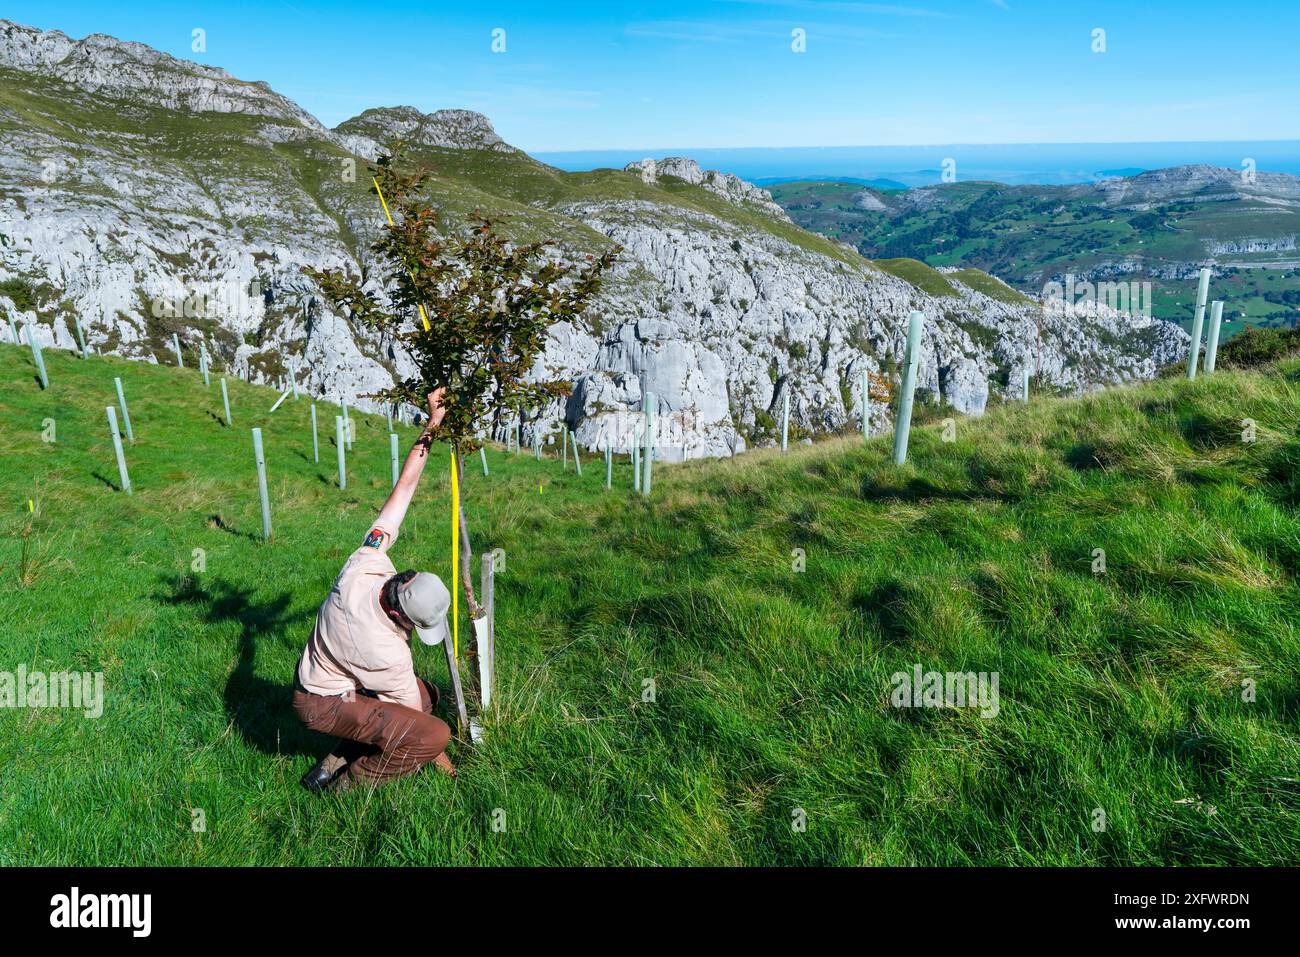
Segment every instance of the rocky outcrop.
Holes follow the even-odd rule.
[[[956,282],[952,297],[933,297],[861,260],[838,260],[799,247],[770,233],[745,229],[706,214],[679,215],[668,225],[653,204],[619,201],[570,205],[563,211],[618,241],[624,252],[605,291],[602,308],[611,329],[597,345],[585,342],[566,366],[580,386],[562,411],[581,441],[597,446],[604,435],[627,435],[627,410],[638,409],[642,390],[654,391],[664,414],[666,456],[724,455],[743,447],[745,434],[767,442],[785,391],[790,393],[792,419],[803,429],[821,433],[856,427],[862,415],[858,386],[861,371],[893,379],[905,347],[907,317],[914,308],[927,313],[918,386],[923,396],[969,414],[981,414],[993,393],[1004,393],[1027,363],[1043,381],[1073,392],[1154,375],[1158,367],[1186,352],[1186,334],[1172,324],[1125,315],[1095,304],[1027,308],[1002,302]],[[892,428],[885,405],[876,402],[869,411],[872,432]]]
[[[859,209],[876,212],[886,211],[890,208],[873,193],[864,189],[855,194],[853,198],[853,205]]]
[[[751,203],[770,216],[788,222],[789,218],[784,209],[772,199],[770,192],[729,173],[702,169],[695,160],[682,157],[667,157],[659,160],[647,159],[627,164],[624,169],[640,176],[644,182],[651,184],[658,182],[661,176],[669,176],[706,189],[741,207]]]
[[[507,183],[473,181],[460,196],[434,194],[438,202],[482,203],[497,184],[513,209],[543,217],[571,257],[614,242],[622,251],[585,323],[554,325],[533,376],[574,382],[573,394],[536,413],[525,425],[525,442],[566,422],[587,447],[629,448],[647,391],[659,399],[660,451],[666,458],[728,455],[775,439],[776,414],[788,394],[793,422],[803,435],[856,428],[863,414],[857,384],[862,371],[896,382],[910,310],[926,312],[919,383],[921,399],[977,415],[1031,362],[1046,382],[1072,391],[1149,375],[1188,348],[1182,330],[1100,308],[1076,309],[996,300],[948,275],[951,294],[930,295],[846,249],[793,227],[765,190],[679,157],[634,164],[623,174],[644,181],[635,191],[584,190],[501,141],[484,117],[463,111],[370,110],[330,131],[267,87],[103,36],[77,41],[0,21],[0,82],[40,89],[28,112],[0,105],[0,283],[0,306],[28,323],[46,345],[72,347],[71,315],[77,315],[93,346],[148,361],[168,361],[172,331],[190,351],[202,344],[232,374],[264,382],[281,382],[292,367],[309,393],[377,408],[362,396],[414,371],[398,346],[328,311],[300,267],[339,268],[374,278],[369,247],[383,219],[358,167],[395,138],[435,149],[484,150],[522,175]],[[889,429],[886,408],[878,401],[865,411],[873,431]],[[519,191],[530,176],[549,185],[531,197]]]
[[[480,149],[506,153],[520,152],[499,137],[485,116],[466,110],[440,110],[427,115],[412,106],[368,110],[336,127],[334,131],[340,144],[351,152],[370,160],[376,159],[380,153],[398,140],[414,146],[463,149]]]
[[[178,110],[250,115],[283,122],[313,133],[325,131],[314,117],[264,83],[238,80],[222,69],[180,60],[140,43],[126,42],[97,33],[75,42],[60,31],[40,31],[0,19],[0,65],[62,82],[76,95],[99,95]]]
[[[1104,179],[1092,186],[1078,187],[1082,190],[1097,190],[1104,205],[1135,210],[1149,209],[1164,203],[1194,196],[1198,202],[1239,200],[1249,198],[1262,199],[1285,206],[1300,204],[1300,178],[1288,174],[1196,164],[1149,171],[1130,177],[1116,177]]]
[[[1230,240],[1209,240],[1205,244],[1210,255],[1245,254],[1284,252],[1297,250],[1297,237],[1292,235],[1278,238],[1255,238],[1247,237]]]

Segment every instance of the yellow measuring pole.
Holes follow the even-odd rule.
[[[394,225],[392,217],[381,189],[377,181],[377,178],[372,176],[372,180],[384,210],[388,222],[390,226]],[[418,303],[418,307],[425,331],[430,331],[430,325],[422,303]],[[408,267],[408,273],[414,286],[414,277]]]
[[[458,589],[457,585],[459,550],[459,493],[456,457],[454,447],[451,451],[451,489],[452,511],[451,521],[452,539],[451,545],[452,563],[451,585],[453,630],[453,659],[458,661]]]

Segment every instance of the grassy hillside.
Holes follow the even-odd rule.
[[[411,146],[410,155],[432,167],[435,198],[452,209],[473,209],[458,197],[472,195],[487,209],[496,209],[535,228],[525,236],[570,237],[578,247],[596,250],[608,245],[608,239],[585,225],[557,211],[571,204],[622,202],[653,203],[687,215],[707,214],[751,231],[768,232],[800,248],[852,265],[865,272],[873,272],[872,264],[821,235],[772,217],[758,207],[737,205],[697,185],[666,175],[654,184],[644,183],[638,174],[608,168],[569,173],[546,165],[522,153]]]
[[[802,181],[773,184],[769,189],[798,225],[851,245],[872,258],[912,257],[934,266],[962,266],[1000,276],[1025,292],[1040,296],[1047,276],[1069,272],[1080,275],[1102,264],[1133,260],[1143,264],[1139,272],[1114,278],[1146,280],[1158,270],[1177,264],[1199,265],[1208,257],[1205,243],[1257,239],[1290,242],[1293,248],[1270,252],[1225,253],[1218,256],[1213,298],[1225,299],[1226,337],[1247,326],[1288,327],[1300,319],[1300,273],[1293,241],[1300,230],[1300,215],[1291,203],[1258,197],[1234,198],[1193,193],[1140,208],[1110,206],[1096,186],[1013,186],[984,182],[961,182],[912,191],[874,189],[852,182]],[[1195,268],[1187,268],[1188,279],[1153,279],[1153,314],[1190,327],[1195,303]]]
[[[36,195],[55,194],[54,207],[116,206],[130,219],[154,220],[158,230],[151,235],[168,274],[183,284],[201,285],[218,279],[209,260],[216,252],[211,236],[194,242],[177,217],[212,223],[223,237],[259,245],[253,256],[264,268],[264,287],[295,286],[302,279],[273,256],[271,250],[336,239],[354,258],[365,259],[381,219],[364,162],[316,131],[306,131],[291,119],[166,109],[145,98],[136,101],[85,92],[51,78],[0,68],[0,135],[29,152],[27,181],[0,188],[0,199],[10,193],[21,210]],[[611,247],[610,239],[582,221],[583,206],[605,206],[608,216],[626,215],[665,228],[705,229],[704,215],[751,234],[768,234],[848,268],[867,281],[887,272],[941,298],[958,295],[951,282],[922,262],[902,256],[876,264],[820,232],[777,218],[755,204],[736,204],[700,186],[666,175],[649,185],[637,174],[610,169],[565,173],[518,152],[408,145],[411,156],[431,167],[430,193],[448,225],[458,226],[475,210],[504,219],[503,232],[520,241],[551,240],[576,253],[599,253]],[[217,324],[153,318],[143,304],[149,296],[141,290],[133,355],[167,361],[172,333],[202,328],[213,351],[230,357],[239,343]],[[32,272],[11,279],[47,324],[77,308],[58,278]],[[959,281],[1015,305],[1029,301],[973,267]],[[297,321],[298,297],[284,297],[272,307],[257,334],[258,341],[288,320]],[[353,119],[337,129],[382,137],[383,124]],[[126,199],[116,185],[120,178],[149,172]],[[623,215],[607,207],[615,203],[639,204]],[[38,178],[53,172],[51,184]]]
[[[0,670],[104,670],[107,706],[98,720],[65,710],[0,709],[1,864],[579,864],[1026,864],[1283,863],[1300,856],[1300,587],[1300,480],[1300,362],[997,409],[982,420],[958,420],[953,444],[931,426],[915,430],[910,465],[891,466],[887,439],[829,441],[808,449],[657,468],[654,500],[634,498],[625,461],[605,493],[601,464],[590,458],[584,474],[490,450],[491,477],[471,467],[466,492],[476,546],[506,549],[497,595],[501,710],[483,746],[452,745],[458,781],[426,772],[375,792],[313,798],[296,784],[325,743],[300,729],[288,705],[292,669],[320,601],[387,494],[386,425],[361,415],[346,492],[335,488],[331,406],[321,403],[321,464],[312,463],[306,397],[269,414],[273,393],[232,382],[233,430],[220,421],[220,395],[193,371],[47,352],[51,390],[39,391],[27,350],[0,344]],[[914,667],[1000,674],[1000,711],[890,707],[891,675]],[[438,452],[394,552],[395,562],[445,572],[448,564],[446,455]],[[137,440],[127,451],[135,495],[120,494],[105,418],[116,374],[125,384]],[[250,426],[265,429],[275,537],[261,543]],[[416,646],[417,669],[446,687],[440,650]],[[1244,417],[1257,422],[1257,442],[1239,441]],[[1106,574],[1092,573],[1096,548],[1106,550]],[[194,549],[205,549],[206,570],[192,571]],[[805,550],[806,571],[793,571],[794,548]],[[192,831],[193,809],[204,811],[206,831]],[[58,441],[40,439],[53,418]]]
[[[102,159],[105,149],[116,150],[125,164],[147,159],[167,164],[167,173],[214,185],[217,205],[242,191],[246,196],[268,195],[297,217],[322,216],[335,221],[341,238],[354,255],[362,251],[345,218],[358,214],[378,220],[379,210],[365,172],[366,160],[357,159],[356,181],[346,182],[339,173],[349,153],[316,135],[305,136],[291,122],[259,116],[176,110],[86,93],[51,79],[0,67],[0,133],[46,135],[61,143],[60,161],[74,166]],[[749,229],[767,231],[805,249],[872,270],[870,265],[822,236],[775,219],[754,208],[739,207],[698,186],[668,177],[658,184],[645,185],[637,174],[605,169],[579,173],[562,172],[521,153],[410,146],[411,155],[432,166],[434,198],[455,223],[475,208],[508,217],[512,231],[522,239],[552,238],[593,252],[609,245],[606,237],[555,209],[570,203],[633,200],[657,203],[689,213],[707,213]],[[283,224],[242,216],[238,225],[256,235],[267,231],[272,239]],[[291,128],[296,135],[272,147],[256,135],[263,126]],[[101,184],[84,187],[78,179],[74,187],[88,199],[111,199],[118,194]],[[242,171],[238,184],[232,188],[228,171],[232,162]],[[355,130],[350,122],[339,129]]]
[[[942,273],[920,261],[909,259],[889,259],[875,261],[878,267],[916,286],[923,291],[938,298],[956,297],[956,291]]]

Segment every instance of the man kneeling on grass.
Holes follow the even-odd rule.
[[[349,557],[317,616],[315,626],[298,665],[293,702],[296,713],[309,729],[340,737],[336,747],[302,778],[303,785],[312,791],[344,790],[359,781],[376,783],[413,772],[432,762],[449,774],[456,774],[444,751],[451,737],[448,725],[432,713],[440,698],[436,687],[415,676],[410,643],[412,630],[429,646],[447,640],[450,594],[440,578],[428,572],[397,571],[388,555],[427,462],[433,432],[444,416],[441,388],[428,396],[430,420],[405,460],[400,477],[361,546]]]

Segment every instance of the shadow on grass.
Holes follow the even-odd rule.
[[[1100,451],[1094,443],[1077,443],[1069,448],[1064,455],[1064,462],[1077,471],[1083,471],[1103,468],[1104,464]]]
[[[1179,429],[1185,440],[1193,450],[1204,451],[1222,447],[1239,445],[1242,440],[1242,427],[1237,420],[1224,417],[1213,417],[1196,413],[1179,420]]]
[[[220,514],[213,514],[208,517],[207,521],[211,526],[234,536],[239,537],[255,542],[261,542],[261,536],[245,531],[241,531],[228,524]]]
[[[930,500],[972,501],[989,500],[1013,504],[1021,500],[1020,496],[985,488],[950,489],[938,485],[925,478],[912,478],[902,485],[894,484],[884,485],[876,483],[868,476],[863,478],[859,488],[859,496],[866,501],[889,501],[920,502]]]
[[[253,600],[250,590],[219,578],[207,579],[202,582],[190,577],[172,576],[164,580],[165,591],[157,597],[168,603],[195,606],[203,621],[212,624],[233,621],[241,625],[237,663],[226,682],[224,704],[230,720],[249,744],[266,754],[306,755],[315,756],[322,752],[321,738],[303,727],[292,707],[293,672],[286,673],[283,681],[269,681],[256,675],[255,659],[258,642],[272,642],[298,621],[290,612],[291,594],[286,591],[267,601]]]
[[[117,492],[121,491],[121,487],[106,476],[98,471],[91,472],[93,478],[104,484],[114,491]]]
[[[901,610],[907,598],[907,591],[903,584],[895,579],[876,585],[873,589],[860,591],[853,596],[850,603],[854,612],[875,623],[884,644],[899,646],[910,644],[913,639],[910,624]]]

